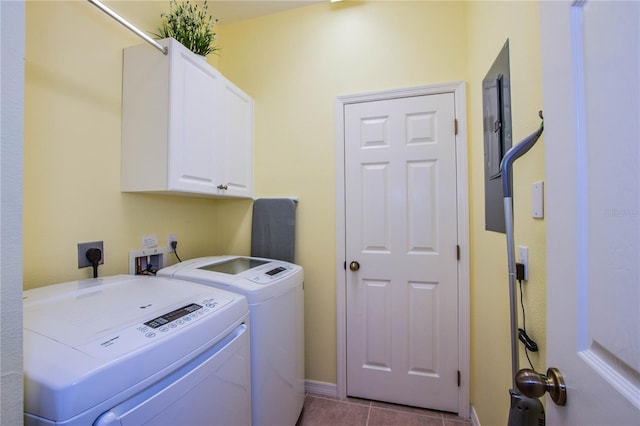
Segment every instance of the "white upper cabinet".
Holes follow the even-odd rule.
[[[253,100],[207,63],[205,59],[191,52],[172,38],[159,41],[169,49],[168,55],[164,55],[146,45],[139,45],[124,50],[122,124],[122,164],[121,189],[125,192],[149,192],[195,194],[217,196],[251,197],[253,189]]]
[[[224,147],[223,157],[226,158],[226,175],[225,182],[227,194],[242,197],[252,197],[253,187],[253,159],[252,155],[253,149],[253,100],[230,81],[223,79],[223,107],[222,116],[225,124],[221,126],[223,133],[222,139]]]

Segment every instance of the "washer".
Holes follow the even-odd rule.
[[[215,256],[188,260],[160,270],[157,275],[172,277],[214,286],[244,295],[248,300],[252,329],[251,333],[252,383],[252,413],[254,425],[269,426],[295,425],[303,406],[305,394],[304,375],[304,331],[303,270],[300,266],[282,261],[251,257],[227,256]]]
[[[248,303],[243,296],[206,286],[165,278],[122,275],[65,283],[24,291],[24,370],[25,388],[24,417],[25,425],[92,425],[96,426],[161,425],[251,425],[250,352]]]

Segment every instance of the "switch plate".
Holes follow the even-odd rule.
[[[544,218],[544,181],[533,183],[532,188],[532,218]]]
[[[528,280],[529,267],[528,262],[528,247],[524,246],[519,246],[518,249],[518,258],[517,262],[523,264],[524,266],[524,281]]]
[[[101,253],[101,259],[98,264],[104,264],[104,256],[103,241],[95,241],[91,242],[79,243],[77,244],[78,250],[78,269],[91,266],[91,262],[87,259],[86,254],[87,251],[92,248],[96,248],[100,249]]]

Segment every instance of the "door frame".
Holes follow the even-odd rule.
[[[458,125],[458,132],[456,136],[457,200],[458,210],[457,220],[458,242],[460,249],[460,259],[458,263],[458,331],[459,353],[458,368],[460,372],[458,415],[468,418],[470,412],[469,397],[470,385],[469,381],[470,373],[470,297],[469,278],[470,274],[469,249],[469,224],[468,157],[466,123],[466,87],[464,81],[340,96],[336,98],[335,105],[336,223],[336,329],[337,339],[336,343],[337,357],[336,397],[346,399],[346,368],[347,362],[346,339],[347,332],[346,321],[346,271],[344,267],[346,256],[345,238],[346,232],[345,216],[346,212],[345,200],[344,107],[349,104],[446,93],[453,93],[455,101],[455,115]]]

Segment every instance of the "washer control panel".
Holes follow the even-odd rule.
[[[282,278],[288,275],[294,271],[293,265],[285,263],[271,262],[263,267],[251,269],[252,274],[247,276],[248,279],[259,284],[268,284],[274,281]]]
[[[110,335],[79,347],[77,349],[94,356],[106,356],[111,357],[130,352],[135,348],[141,347],[158,339],[172,334],[187,326],[212,315],[226,305],[233,301],[234,297],[207,297],[186,304],[176,309],[171,310],[137,324],[126,326]]]

